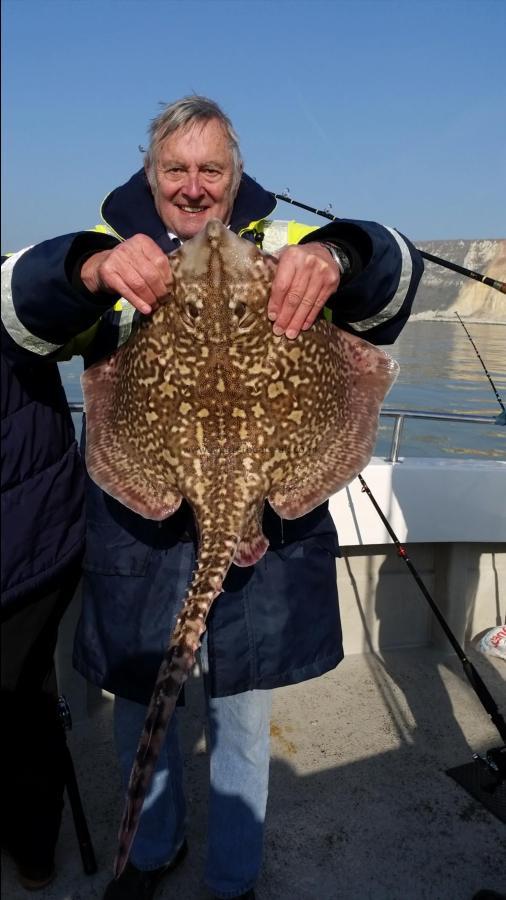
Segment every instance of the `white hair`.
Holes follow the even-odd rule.
[[[156,168],[158,153],[161,145],[167,138],[178,130],[187,128],[196,123],[204,124],[212,120],[218,121],[222,126],[227,138],[232,157],[233,167],[233,178],[231,188],[231,195],[235,196],[241,179],[243,163],[240,151],[238,137],[229,118],[215,102],[202,96],[190,95],[164,107],[163,111],[152,120],[149,131],[150,141],[144,160],[146,175],[154,193],[156,189]]]

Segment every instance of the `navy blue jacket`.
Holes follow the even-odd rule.
[[[12,340],[2,325],[1,382],[2,404],[1,547],[1,574],[2,608],[10,609],[48,587],[61,572],[81,555],[84,545],[84,473],[75,438],[73,425],[56,363],[27,353]]]
[[[335,558],[339,551],[334,525],[326,504],[294,522],[282,522],[267,505],[263,525],[271,546],[264,558],[248,569],[231,568],[222,593],[213,606],[208,622],[211,692],[216,697],[255,688],[270,688],[317,676],[335,666],[343,656],[336,583]],[[193,568],[195,535],[192,514],[186,505],[164,523],[147,522],[103,493],[87,479],[87,546],[84,567],[82,615],[76,637],[74,661],[81,674],[110,691],[145,704],[149,699],[157,670]],[[86,351],[85,365],[112,351],[118,342],[119,315],[110,309],[111,297],[90,295],[76,276],[80,259],[92,249],[100,249],[116,239],[92,232],[55,239],[24,253],[13,272],[13,302],[21,320],[43,349],[65,344],[103,314]],[[392,343],[407,319],[422,270],[420,255],[402,236],[374,223],[340,220],[314,232],[303,240],[334,240],[347,251],[353,268],[329,305],[335,322],[377,343]],[[166,252],[173,246],[157,213],[144,174],[140,171],[108,197],[101,212],[105,221],[123,240],[139,232],[150,235]],[[244,175],[232,215],[231,226],[236,232],[269,215],[274,206],[274,197]],[[53,304],[40,307],[44,284]],[[38,306],[29,285],[37,284]]]

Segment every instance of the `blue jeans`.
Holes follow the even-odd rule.
[[[262,860],[263,833],[268,790],[269,758],[269,734],[272,691],[251,691],[233,696],[213,699],[206,695],[210,757],[210,783],[207,860],[205,870],[205,882],[213,893],[224,898],[240,895],[253,887],[258,877]],[[178,709],[171,723],[143,809],[138,831],[132,847],[131,860],[138,869],[151,870],[168,863],[175,855],[184,839],[186,810],[182,782],[183,767],[176,722],[182,711]],[[147,708],[139,704],[117,697],[115,701],[114,727],[116,747],[120,763],[123,782],[126,788]],[[201,656],[203,670],[207,669],[207,643],[204,639]]]

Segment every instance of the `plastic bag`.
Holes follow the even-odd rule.
[[[479,640],[477,644],[477,649],[484,654],[497,657],[506,660],[506,625],[501,626],[497,626],[487,631]]]

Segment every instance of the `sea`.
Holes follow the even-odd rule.
[[[384,348],[400,364],[400,373],[385,401],[383,409],[410,410],[441,413],[456,413],[489,417],[490,423],[430,421],[405,418],[400,447],[400,458],[419,457],[506,460],[506,427],[495,422],[502,412],[496,392],[506,408],[506,310],[505,306],[505,324],[465,323],[483,362],[482,364],[460,321],[425,320],[408,322],[395,344]],[[69,402],[82,402],[80,383],[81,360],[75,359],[59,365]],[[374,456],[387,459],[391,448],[393,419],[381,416]],[[80,431],[80,413],[74,416],[76,431]],[[495,392],[483,367],[485,367],[495,388]]]

